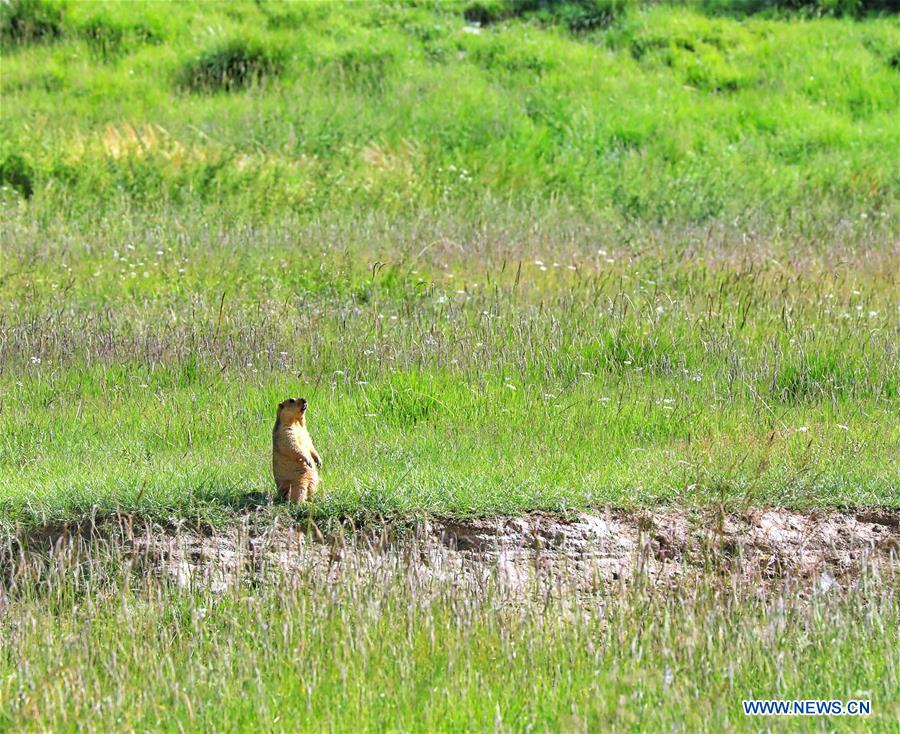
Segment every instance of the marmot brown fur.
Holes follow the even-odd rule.
[[[322,462],[313,444],[307,429],[305,415],[308,403],[304,398],[291,398],[279,404],[276,422],[273,431],[273,473],[279,495],[294,502],[306,501],[310,499],[315,491],[319,480],[317,467],[321,467]]]

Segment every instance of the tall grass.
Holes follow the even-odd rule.
[[[220,523],[246,506],[245,498],[270,492],[269,443],[273,406],[289,395],[310,398],[312,431],[326,461],[322,493],[312,511],[323,516],[437,512],[462,515],[635,503],[830,505],[897,505],[897,382],[896,253],[883,247],[879,229],[858,231],[853,249],[839,243],[786,244],[699,229],[673,248],[671,235],[647,234],[632,245],[607,244],[604,229],[555,220],[536,230],[499,220],[484,228],[441,222],[355,220],[302,226],[293,221],[256,229],[186,225],[166,217],[120,222],[50,240],[25,220],[9,223],[0,305],[0,498],[7,525],[38,523],[120,509]]]
[[[711,576],[670,588],[656,587],[647,579],[575,599],[560,579],[511,597],[489,576],[477,592],[462,590],[452,578],[424,577],[403,551],[372,552],[357,562],[336,560],[325,579],[299,561],[262,583],[251,573],[215,593],[198,577],[196,587],[167,574],[132,574],[142,557],[102,541],[57,547],[48,566],[19,561],[0,584],[4,613],[0,628],[0,722],[6,731],[135,729],[224,730],[244,729],[297,730],[520,731],[524,729],[582,731],[684,730],[755,731],[770,721],[743,717],[740,701],[747,698],[871,699],[873,715],[859,720],[796,719],[790,728],[820,730],[824,723],[868,731],[892,731],[897,718],[898,660],[892,637],[900,618],[894,583],[863,576],[855,586],[827,591],[799,587],[789,579],[767,590]]]

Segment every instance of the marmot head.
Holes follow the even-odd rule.
[[[290,398],[279,404],[277,417],[279,422],[289,424],[298,422],[302,425],[305,425],[305,414],[308,404],[305,398]]]

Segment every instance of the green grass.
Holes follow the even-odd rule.
[[[439,371],[422,377],[403,373],[358,384],[337,375],[330,384],[302,391],[311,401],[311,430],[326,463],[323,486],[313,511],[322,516],[428,513],[462,515],[574,509],[597,505],[698,504],[818,506],[863,505],[897,506],[897,430],[889,427],[895,406],[841,402],[814,407],[779,406],[774,417],[747,395],[720,408],[706,403],[703,383],[633,378],[583,377],[574,384],[551,387],[486,378],[474,381]],[[126,378],[121,369],[72,371],[56,379],[39,375],[17,381],[18,401],[5,384],[0,502],[5,522],[41,523],[124,509],[163,519],[172,516],[219,524],[257,493],[272,493],[270,432],[277,400],[300,393],[296,380],[277,372],[226,378],[207,371],[134,369]]]
[[[182,225],[164,217],[69,238],[63,255],[22,221],[11,225],[13,247],[4,262],[0,316],[4,372],[0,377],[0,498],[5,524],[31,524],[119,510],[217,523],[242,510],[250,497],[271,491],[269,434],[279,400],[300,394],[312,400],[311,430],[326,462],[322,491],[312,511],[322,516],[433,513],[459,515],[581,508],[602,504],[774,504],[794,507],[897,504],[898,455],[895,254],[877,249],[858,254],[816,244],[784,253],[783,246],[739,243],[589,247],[594,230],[583,231],[576,247],[552,230],[514,245],[516,229],[494,235],[456,229],[462,248],[419,245],[448,235],[435,224],[353,222],[323,230],[316,225],[202,232],[202,242],[178,240]]]
[[[739,222],[741,227],[823,232],[863,215],[896,219],[900,140],[894,120],[900,103],[900,32],[895,16],[849,19],[719,14],[714,3],[692,7],[616,2],[531,3],[556,8],[546,12],[525,11],[480,28],[466,24],[466,3],[144,3],[70,3],[38,36],[19,29],[3,46],[0,170],[8,186],[29,197],[35,216],[73,220],[118,207],[213,206],[234,221],[263,221],[281,211],[325,216],[360,208],[401,214],[411,207],[473,212],[492,200],[569,207],[620,222]]]
[[[497,21],[472,28],[462,3],[281,3],[57,4],[29,0],[4,6],[0,295],[0,502],[7,527],[120,509],[219,521],[269,487],[267,435],[277,401],[301,392],[313,401],[314,434],[328,462],[315,512],[323,514],[438,512],[461,515],[617,504],[698,503],[897,506],[898,496],[896,232],[900,138],[893,123],[900,95],[894,56],[900,37],[895,16],[810,19],[806,14],[722,13],[723,7],[620,3],[510,3]]]
[[[432,2],[70,2],[10,0],[0,10],[0,730],[246,730],[745,731],[779,724],[742,717],[741,698],[871,698],[875,715],[864,721],[794,718],[785,726],[893,731],[898,713],[897,578],[888,570],[825,590],[815,580],[743,581],[712,575],[657,585],[639,577],[585,598],[560,585],[511,601],[490,583],[475,592],[444,581],[421,585],[421,570],[396,556],[334,566],[341,579],[327,584],[299,563],[290,577],[250,578],[222,592],[180,587],[108,536],[42,549],[40,527],[122,512],[148,527],[303,524],[311,515],[326,532],[345,520],[578,510],[594,506],[900,507],[898,225],[900,182],[900,23],[881,0],[638,2],[619,0]],[[309,506],[271,502],[270,431],[278,401],[301,394],[311,400],[310,427],[325,463],[321,492]]]
[[[662,590],[641,582],[625,589],[603,588],[579,606],[554,583],[514,601],[488,581],[480,594],[464,594],[445,581],[425,581],[398,557],[342,567],[328,586],[311,580],[301,565],[268,583],[238,584],[221,593],[181,588],[166,578],[102,572],[105,550],[95,545],[92,551],[58,555],[44,577],[25,564],[18,571],[0,629],[0,726],[9,731],[209,730],[325,731],[487,731],[659,731],[664,729],[758,731],[761,726],[816,732],[828,727],[871,732],[894,731],[898,712],[898,651],[892,641],[900,616],[895,587],[866,576],[849,589],[799,595],[793,583],[766,591],[710,577]],[[744,717],[740,700],[752,698],[871,700],[872,715],[861,719],[806,717],[783,720]]]
[[[789,429],[760,436],[751,412],[720,421],[705,416],[690,426],[665,410],[660,392],[623,411],[599,403],[600,392],[590,387],[565,394],[577,406],[564,412],[565,404],[542,405],[540,395],[510,397],[501,386],[486,387],[477,398],[466,382],[422,380],[409,393],[384,381],[353,391],[314,411],[316,437],[324,454],[331,457],[318,510],[324,513],[366,511],[394,514],[417,510],[464,514],[582,507],[589,504],[740,502],[800,506],[846,504],[896,504],[893,445],[866,424],[870,421],[889,421],[889,412],[866,416],[853,409],[837,412],[791,411]],[[266,384],[210,381],[203,389],[171,391],[160,408],[151,392],[101,401],[90,393],[74,400],[63,387],[57,399],[73,403],[53,417],[9,428],[8,435],[16,452],[29,436],[31,460],[19,471],[7,472],[1,495],[8,519],[22,511],[59,518],[71,513],[86,514],[92,506],[150,510],[169,507],[190,515],[196,504],[234,501],[248,493],[270,490],[268,435],[276,385],[290,385],[281,379]],[[393,390],[398,402],[387,407],[383,398]],[[814,435],[795,433],[800,423]]]

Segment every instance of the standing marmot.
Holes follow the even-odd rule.
[[[273,431],[273,472],[278,491],[281,496],[295,502],[309,500],[315,491],[319,478],[317,467],[321,467],[322,462],[314,446],[306,427],[305,414],[308,402],[303,398],[295,399],[291,398],[279,404],[276,422]]]

